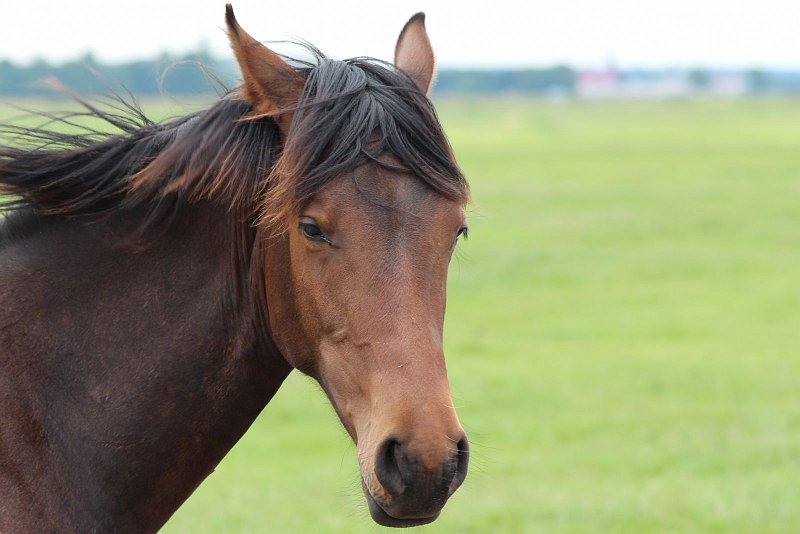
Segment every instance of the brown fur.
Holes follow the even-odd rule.
[[[285,137],[288,132],[291,121],[291,114],[280,113],[284,110],[293,108],[297,102],[304,85],[304,79],[275,53],[257,41],[241,28],[237,22],[231,4],[226,4],[226,20],[229,38],[235,55],[240,66],[244,84],[242,88],[243,96],[254,108],[253,117],[273,116]]]
[[[433,51],[425,27],[425,14],[420,12],[411,17],[404,27],[396,44],[394,58],[395,65],[402,70],[406,71],[415,82],[419,89],[425,94],[429,91],[434,77],[435,63]]]
[[[428,65],[416,66],[404,51],[430,47],[418,15],[409,22],[397,48],[407,74],[379,62],[358,59],[338,63],[321,57],[315,66],[291,67],[240,29],[229,6],[225,17],[246,85],[205,111],[158,126],[140,115],[112,116],[87,104],[88,113],[122,129],[113,137],[95,131],[67,134],[36,129],[16,130],[45,147],[0,147],[0,189],[14,196],[6,203],[12,213],[0,225],[0,505],[0,531],[153,531],[160,527],[237,441],[294,367],[318,380],[357,447],[362,483],[372,518],[387,526],[412,526],[433,521],[467,474],[467,443],[450,398],[442,344],[447,269],[458,236],[463,230],[468,190],[423,88]]]

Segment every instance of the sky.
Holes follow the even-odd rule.
[[[233,0],[233,5],[240,24],[257,39],[268,41],[299,37],[309,40],[331,56],[338,58],[367,55],[390,61],[396,38],[405,21],[415,12],[424,10],[431,39],[440,67],[527,67],[566,63],[583,67],[600,67],[610,62],[626,67],[690,66],[800,68],[800,0],[482,0],[347,0],[325,1],[297,0]],[[0,0],[0,58],[27,63],[39,58],[57,62],[80,57],[91,51],[96,58],[109,62],[154,57],[162,51],[180,54],[204,44],[218,57],[230,57],[224,26],[224,0],[145,0],[120,2],[115,0]]]

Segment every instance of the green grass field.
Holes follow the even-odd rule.
[[[796,532],[800,525],[800,101],[550,104],[520,100],[490,101],[441,101],[439,112],[473,190],[470,239],[463,243],[451,267],[446,335],[448,366],[455,401],[472,445],[471,474],[435,524],[422,529],[432,532],[758,532]],[[248,433],[167,525],[164,532],[377,532],[361,496],[354,449],[321,392],[309,379],[293,374]]]

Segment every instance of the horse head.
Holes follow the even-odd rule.
[[[287,362],[318,380],[357,447],[362,485],[373,519],[384,526],[414,526],[432,521],[467,476],[468,444],[451,399],[443,351],[443,328],[448,266],[458,238],[466,232],[464,206],[468,199],[467,187],[427,96],[434,72],[434,58],[421,13],[411,18],[401,33],[395,49],[395,66],[362,60],[324,61],[312,68],[296,68],[243,31],[228,5],[228,33],[244,79],[241,94],[252,107],[252,118],[272,117],[278,125],[283,142],[268,180],[261,220],[267,315],[272,338]]]

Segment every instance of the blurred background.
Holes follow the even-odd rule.
[[[473,191],[469,240],[461,243],[451,266],[445,348],[454,398],[472,445],[471,472],[438,521],[424,530],[441,532],[796,532],[800,521],[800,3],[769,0],[687,1],[403,1],[271,2],[241,0],[233,4],[241,25],[259,40],[307,39],[335,58],[369,55],[390,61],[397,34],[410,15],[423,9],[440,68],[432,97]],[[42,81],[54,77],[84,97],[128,87],[154,119],[183,114],[217,99],[218,86],[196,65],[198,61],[232,88],[238,75],[224,35],[223,1],[53,2],[3,2],[0,24],[0,120],[14,120],[20,107],[45,111],[70,107]],[[361,495],[354,448],[316,384],[294,373],[249,432],[165,527],[166,532],[372,532],[383,529],[372,523]],[[296,49],[277,42],[273,47],[290,55]]]

